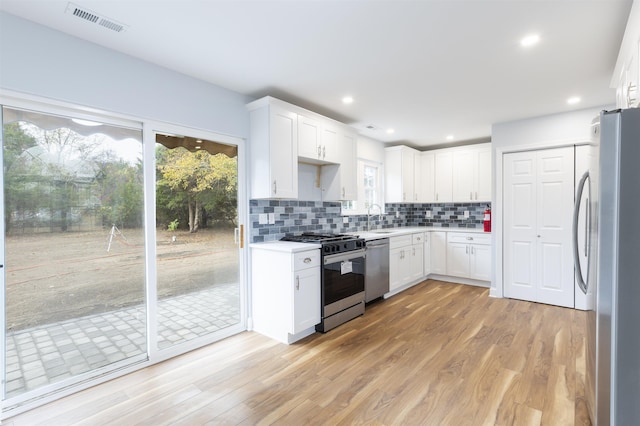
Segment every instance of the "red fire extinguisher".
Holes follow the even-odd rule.
[[[491,209],[488,204],[487,207],[484,212],[484,232],[491,232]]]

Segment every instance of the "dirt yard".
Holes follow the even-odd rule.
[[[144,241],[142,230],[123,230],[121,235],[116,234],[107,253],[110,230],[95,232],[42,233],[8,237],[5,244],[6,304],[6,324],[8,332],[82,316],[110,311],[141,303],[145,300]],[[157,231],[157,245],[158,297],[164,298],[196,291],[218,284],[238,281],[238,251],[233,238],[233,229],[218,230],[202,230],[197,233]]]

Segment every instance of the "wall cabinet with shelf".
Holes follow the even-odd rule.
[[[330,201],[353,200],[357,198],[356,157],[357,134],[353,129],[346,125],[271,97],[265,97],[247,105],[250,115],[250,167],[251,171],[250,188],[250,198],[298,199],[298,163],[318,165],[320,186],[322,190],[323,200]]]

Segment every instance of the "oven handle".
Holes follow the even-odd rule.
[[[365,249],[360,249],[352,251],[331,255],[324,256],[323,261],[324,265],[336,263],[365,257]]]

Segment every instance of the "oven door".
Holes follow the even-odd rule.
[[[323,317],[327,317],[364,301],[364,296],[365,286],[364,282],[365,274],[365,250],[361,249],[338,254],[324,256],[323,260],[322,279],[322,293]]]

